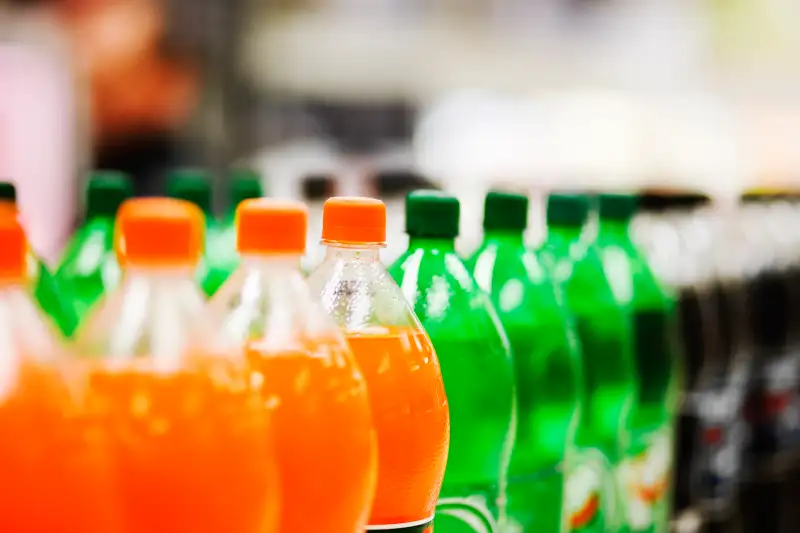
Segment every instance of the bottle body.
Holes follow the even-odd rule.
[[[124,281],[83,324],[75,342],[83,357],[90,414],[97,423],[109,450],[120,518],[129,532],[206,531],[276,531],[279,492],[269,413],[257,391],[253,390],[244,359],[239,352],[225,351],[216,334],[216,324],[204,310],[202,298],[191,277],[191,268],[155,270],[127,267]]]
[[[540,253],[555,281],[563,287],[566,305],[574,320],[582,356],[581,396],[583,400],[574,456],[569,461],[566,494],[570,531],[622,531],[624,527],[624,513],[616,480],[616,473],[623,457],[622,453],[630,439],[630,417],[635,395],[635,378],[631,355],[631,332],[627,312],[618,305],[605,278],[600,257],[592,245],[581,240],[579,233],[569,232],[565,236],[554,235],[552,230]]]
[[[2,288],[0,292],[0,313],[3,331],[0,335],[5,379],[0,394],[0,431],[6,436],[0,445],[0,465],[4,472],[0,486],[0,530],[28,533],[58,530],[73,532],[100,533],[121,531],[113,496],[114,483],[109,474],[109,455],[103,440],[97,438],[97,427],[93,418],[87,414],[85,397],[79,383],[71,381],[73,370],[33,303],[22,288]]]
[[[460,531],[465,521],[476,520],[485,524],[490,531],[495,530],[506,515],[508,472],[515,422],[514,371],[506,336],[490,301],[480,290],[466,267],[455,253],[451,240],[413,239],[410,248],[390,268],[390,272],[411,304],[423,327],[427,331],[440,362],[445,387],[447,391],[451,422],[450,449],[435,524],[437,532]]]
[[[675,302],[655,277],[650,267],[628,236],[627,224],[616,220],[606,221],[602,220],[597,241],[606,275],[619,305],[627,309],[632,333],[633,364],[636,374],[636,399],[631,412],[631,434],[619,473],[619,480],[628,530],[635,532],[666,532],[669,526],[671,473],[674,465],[673,453],[679,389],[675,307]]]
[[[377,248],[329,245],[326,259],[307,279],[312,293],[320,295],[324,308],[344,334],[367,384],[378,447],[378,477],[375,497],[366,530],[394,531],[428,531],[431,526],[446,464],[450,434],[449,410],[438,359],[428,336],[405,303],[401,292],[379,261]]]
[[[488,233],[485,241],[468,262],[478,283],[491,297],[510,342],[516,378],[517,418],[515,439],[508,478],[508,522],[522,532],[560,533],[566,529],[567,521],[564,507],[565,469],[566,450],[573,446],[579,411],[580,356],[578,345],[556,288],[533,253],[525,249],[521,234]]]
[[[272,410],[276,452],[281,478],[280,530],[285,533],[303,533],[307,531],[364,531],[373,499],[377,474],[377,448],[365,380],[343,338],[312,298],[299,271],[299,260],[256,258],[245,258],[242,265],[213,298],[210,306],[215,315],[221,317],[223,333],[232,347],[244,346],[253,379],[257,382],[264,401],[274,406]],[[309,501],[313,503],[314,512],[308,512]]]

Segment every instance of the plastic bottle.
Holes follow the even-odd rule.
[[[248,533],[277,531],[279,487],[267,406],[252,383],[242,350],[224,350],[217,324],[204,306],[203,297],[192,275],[201,252],[203,220],[199,209],[185,201],[163,198],[129,200],[121,207],[118,222],[125,253],[123,282],[87,319],[77,333],[76,348],[89,367],[85,379],[93,418],[103,430],[95,436],[108,442],[111,453],[110,464],[123,523],[127,533],[163,533],[179,531]]]
[[[111,486],[107,473],[102,441],[92,438],[88,420],[80,415],[80,397],[71,388],[69,359],[35,304],[29,290],[30,284],[27,278],[28,244],[14,209],[0,208],[0,357],[2,369],[0,384],[0,431],[4,437],[0,443],[0,466],[4,474],[0,478],[0,530],[27,533],[50,531],[105,533],[118,531],[109,495]]]
[[[630,222],[637,209],[637,199],[633,195],[605,193],[599,195],[599,229],[596,241],[603,261],[604,270],[618,304],[628,310],[633,334],[633,358],[637,379],[637,393],[631,416],[631,438],[619,476],[629,530],[635,532],[667,532],[669,527],[671,478],[674,464],[673,454],[680,382],[679,378],[676,312],[676,300],[655,276],[643,255],[631,239],[629,232]]]
[[[72,334],[78,323],[78,318],[72,303],[71,297],[59,286],[54,277],[43,261],[34,251],[29,248],[26,256],[27,272],[26,279],[32,288],[34,297],[40,307],[50,318],[55,324],[63,335],[68,336]],[[0,205],[19,215],[16,204],[16,187],[10,182],[0,182]]]
[[[626,310],[619,306],[604,275],[602,262],[596,248],[581,235],[589,213],[589,199],[584,195],[552,194],[548,197],[547,216],[548,234],[541,250],[541,256],[554,279],[563,287],[567,308],[574,318],[581,347],[583,368],[582,395],[584,402],[576,436],[577,454],[570,462],[566,491],[566,502],[571,531],[624,531],[624,516],[615,479],[616,470],[623,458],[622,453],[628,446],[631,408],[634,404],[636,387],[631,351],[631,335],[629,319]]]
[[[308,289],[299,269],[300,258],[305,251],[307,212],[302,202],[252,199],[240,203],[238,210],[237,248],[243,259],[241,265],[212,299],[210,306],[215,315],[222,317],[223,335],[236,347],[244,346],[257,378],[263,385],[264,396],[275,405],[276,448],[282,483],[280,531],[284,533],[303,533],[315,531],[346,532],[363,531],[369,516],[377,478],[377,447],[365,381],[344,338]]]
[[[484,240],[468,261],[479,286],[489,294],[510,341],[515,369],[518,419],[514,446],[509,473],[508,498],[508,520],[519,532],[561,533],[566,525],[566,516],[563,504],[565,483],[564,466],[567,451],[574,446],[580,403],[581,356],[573,325],[564,307],[562,295],[534,252],[525,247],[524,236],[528,220],[528,199],[522,195],[490,191],[485,200]]]
[[[507,474],[516,421],[513,365],[507,339],[490,300],[480,289],[464,263],[454,250],[459,226],[459,203],[456,198],[437,191],[421,190],[407,194],[405,206],[406,233],[409,237],[409,247],[389,269],[432,341],[440,362],[450,410],[451,427],[448,460],[435,521],[435,532],[442,533],[463,531],[467,524],[480,523],[487,531],[495,531],[505,514]]]
[[[71,296],[75,310],[80,320],[104,294],[116,287],[120,278],[120,271],[114,251],[114,233],[116,214],[120,205],[133,194],[130,178],[124,173],[113,171],[97,171],[91,177],[87,188],[85,223],[76,233],[69,242],[55,276],[57,283]]]
[[[220,246],[223,240],[223,228],[219,221],[215,218],[212,207],[212,183],[210,175],[202,169],[185,168],[172,170],[169,174],[167,184],[167,194],[171,197],[188,201],[196,205],[203,212],[205,219],[205,224],[203,256],[198,266],[196,275],[203,291],[207,296],[213,295],[226,279],[229,273],[226,263],[226,254],[224,248]]]
[[[692,216],[688,208],[695,208],[708,200],[698,196],[678,195],[674,193],[651,193],[639,196],[639,210],[631,226],[634,242],[640,246],[655,274],[676,296],[678,338],[680,342],[678,353],[681,359],[678,365],[684,399],[681,403],[677,423],[673,473],[672,515],[677,520],[696,511],[697,497],[695,486],[699,470],[697,461],[700,457],[698,451],[701,444],[700,420],[693,400],[700,384],[699,380],[704,363],[709,355],[717,351],[718,327],[716,310],[711,299],[711,285],[713,281],[713,266],[696,246],[709,238],[708,228],[693,226],[690,231],[695,243],[688,242],[682,230]]]
[[[400,291],[380,261],[379,252],[386,242],[386,208],[380,200],[355,197],[330,198],[324,205],[322,238],[326,249],[325,259],[307,280],[313,293],[320,295],[324,308],[345,334],[367,383],[378,443],[378,484],[366,531],[429,532],[446,465],[450,429],[448,405],[438,359],[429,338]]]

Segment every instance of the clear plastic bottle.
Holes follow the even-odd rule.
[[[308,280],[312,292],[320,295],[325,309],[344,332],[367,382],[378,443],[378,484],[366,531],[429,531],[442,482],[447,458],[450,426],[448,405],[438,359],[428,336],[380,260],[379,253],[386,240],[386,207],[380,200],[354,197],[330,198],[324,205],[322,238],[326,249],[325,259]]]
[[[35,304],[26,279],[27,243],[15,209],[2,209],[0,215],[0,350],[0,450],[0,530],[18,533],[37,533],[49,531],[100,533],[117,533],[115,518],[109,496],[111,487],[102,442],[92,436],[91,428],[80,414],[80,396],[74,393],[68,369],[69,363],[54,333],[49,327]]]
[[[164,533],[178,531],[248,533],[277,531],[278,491],[277,468],[272,448],[268,409],[251,383],[242,351],[223,351],[217,325],[205,308],[202,295],[192,275],[202,250],[203,220],[200,210],[184,200],[160,198],[129,200],[120,208],[118,224],[125,255],[122,284],[87,319],[77,333],[76,346],[88,367],[85,379],[90,412],[98,427],[98,437],[108,441],[115,489],[125,533]]]
[[[264,199],[243,200],[237,211],[237,248],[242,257],[241,265],[216,294],[210,305],[214,315],[221,317],[223,334],[233,347],[245,347],[257,380],[269,402],[275,405],[274,428],[282,484],[281,533],[305,533],[315,531],[350,533],[364,530],[374,495],[377,471],[377,447],[365,381],[344,338],[319,303],[310,293],[299,269],[300,259],[306,248],[307,210],[301,202]]]

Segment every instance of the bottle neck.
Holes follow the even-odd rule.
[[[548,227],[548,240],[552,241],[569,243],[570,242],[574,242],[580,240],[584,230],[583,226],[573,225],[553,225]]]
[[[485,230],[485,241],[492,241],[501,244],[513,246],[524,246],[524,236],[523,231],[517,230]]]
[[[128,263],[125,267],[124,272],[127,279],[145,280],[152,279],[167,279],[175,281],[180,280],[193,280],[196,267],[196,264],[160,265],[140,265]]]
[[[300,271],[301,256],[296,254],[263,254],[241,253],[241,264],[243,268],[278,274],[279,273],[291,274]]]
[[[110,214],[104,211],[99,211],[93,212],[88,210],[85,220],[85,225],[96,224],[114,224],[115,220],[115,215]]]
[[[363,244],[357,245],[334,243],[326,242],[325,260],[337,260],[342,261],[355,260],[380,262],[380,249],[384,246],[381,244]]]
[[[630,221],[617,219],[601,219],[599,221],[599,225],[598,236],[610,237],[622,241],[629,241],[630,239],[628,231]]]
[[[421,237],[409,236],[409,249],[435,249],[445,251],[455,251],[455,238],[441,238]]]

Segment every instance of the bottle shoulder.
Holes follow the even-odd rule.
[[[472,272],[479,286],[490,295],[493,303],[504,324],[510,322],[532,325],[542,322],[560,321],[563,310],[563,299],[557,285],[535,251],[523,248],[498,246],[473,256]]]
[[[47,363],[54,361],[63,348],[53,325],[35,303],[32,296],[28,291],[21,288],[3,290],[0,296],[0,350],[15,353],[19,356],[32,357],[32,361]]]
[[[121,285],[100,303],[81,325],[75,336],[75,344],[81,356],[126,363],[139,359],[146,365],[166,365],[170,369],[176,369],[185,364],[187,359],[197,354],[214,354],[222,352],[221,338],[218,333],[218,325],[206,308],[202,294],[190,276],[175,279],[170,277],[155,280],[126,276]]]
[[[395,262],[389,270],[400,287],[404,296],[411,304],[420,321],[433,339],[442,338],[457,339],[461,338],[478,339],[489,344],[503,345],[508,342],[490,296],[481,289],[465,263],[454,251],[434,251],[418,249],[405,254]]]
[[[650,265],[643,253],[631,242],[623,243],[608,241],[598,247],[605,275],[618,302],[624,305],[630,305],[637,309],[663,308],[670,305],[670,296]]]
[[[375,258],[361,258],[356,253],[347,258],[332,257],[322,262],[308,277],[306,281],[313,297],[319,299],[325,312],[331,317],[336,325],[347,333],[358,333],[379,327],[420,329],[421,327],[403,293],[384,265]]]
[[[209,302],[208,307],[215,320],[221,324],[223,342],[235,347],[257,339],[262,349],[273,351],[301,351],[310,344],[324,340],[344,344],[340,332],[317,299],[313,297],[299,271],[273,273],[244,266],[236,270]]]

